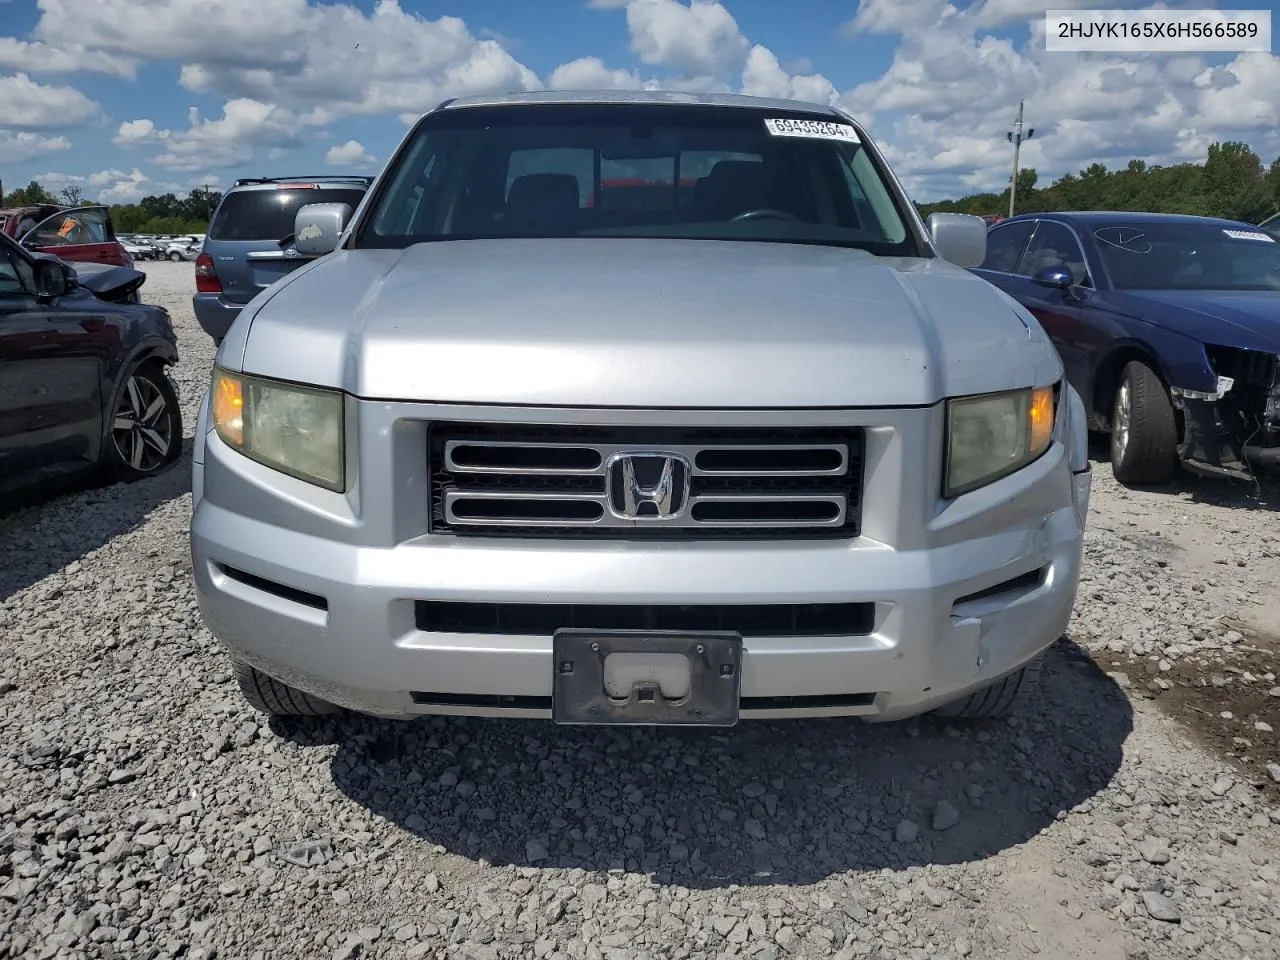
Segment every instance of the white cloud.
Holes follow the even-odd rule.
[[[891,3],[863,2],[854,21],[863,29],[902,33],[892,64],[882,76],[842,94],[841,103],[852,112],[877,121],[880,141],[909,189],[920,199],[1005,188],[1013,162],[1006,134],[1012,127],[1019,97],[1026,100],[1026,124],[1037,132],[1021,149],[1021,165],[1036,168],[1042,184],[1098,161],[1115,167],[1137,156],[1152,164],[1202,160],[1207,142],[1227,138],[1247,140],[1268,161],[1280,151],[1280,62],[1270,54],[1243,54],[1217,67],[1194,55],[1055,54],[1045,52],[1043,19],[1033,19],[1045,5],[1022,0],[988,0],[959,15],[938,0],[921,0],[900,11]],[[989,32],[985,25],[1025,18],[1030,11],[1030,41],[1023,45]]]
[[[26,74],[21,72],[10,76],[0,76],[0,127],[35,129],[68,128],[82,125],[99,116],[99,106],[78,90],[68,86],[43,85],[34,81]]]
[[[1076,9],[1118,8],[1137,4],[1114,0],[1101,4],[1093,0],[1021,0],[982,0],[967,11],[979,27],[1001,27],[1016,23],[1037,20],[1043,22],[1045,14],[1048,10],[1062,11]]]
[[[538,77],[493,39],[476,39],[458,17],[430,20],[402,9],[397,0],[377,0],[370,14],[349,3],[309,3],[305,0],[220,0],[215,29],[209,29],[208,0],[150,0],[144,16],[138,16],[136,0],[41,0],[42,16],[35,31],[42,40],[75,43],[110,54],[181,63],[180,84],[193,92],[220,94],[230,100],[273,103],[316,125],[354,114],[422,113],[447,96],[539,87]]]
[[[136,167],[131,171],[108,169],[93,172],[86,176],[53,172],[39,174],[33,178],[49,191],[57,194],[67,187],[75,186],[80,188],[85,199],[105,203],[129,203],[138,201],[144,196],[171,193],[186,194],[186,190],[176,183],[154,181]]]
[[[191,107],[188,112],[189,126],[186,130],[157,130],[150,120],[133,121],[122,125],[116,139],[126,135],[125,128],[130,127],[129,134],[162,143],[166,150],[155,157],[154,162],[169,169],[187,171],[247,162],[253,155],[253,148],[259,146],[279,149],[297,147],[301,142],[302,122],[296,114],[270,103],[241,98],[224,103],[222,117],[217,119],[202,118],[197,108]]]
[[[833,85],[822,75],[792,75],[783,69],[775,55],[762,45],[755,45],[748,55],[742,78],[742,93],[758,96],[802,100],[826,105],[838,101],[838,94]]]
[[[145,195],[155,195],[172,191],[169,184],[155,184],[136,167],[130,173],[114,169],[95,172],[87,178],[91,191],[101,203],[126,203],[135,202]]]
[[[32,159],[50,153],[69,150],[73,143],[64,136],[45,137],[35,133],[24,131],[6,133],[0,137],[0,162],[14,164]]]
[[[561,65],[552,71],[547,84],[549,88],[564,90],[597,89],[631,90],[640,89],[642,85],[641,79],[635,71],[622,69],[609,69],[598,57],[584,57]]]
[[[23,41],[11,36],[0,36],[0,70],[24,71],[30,73],[58,73],[89,72],[129,78],[135,76],[138,64],[134,58],[115,56],[98,51],[93,51],[76,44],[50,44],[37,41]]]
[[[169,131],[157,129],[153,121],[147,118],[142,118],[135,120],[122,122],[119,126],[113,141],[117,146],[127,146],[157,141],[168,138]]]
[[[718,76],[739,70],[745,61],[749,47],[735,20],[725,7],[715,0],[693,0],[687,5],[676,0],[633,0],[626,8],[632,50],[645,64],[666,66],[691,77],[706,75]]]
[[[861,0],[855,18],[842,26],[842,32],[851,33],[884,34],[904,33],[911,30],[934,26],[948,19],[959,15],[958,10],[949,3],[932,0]]]
[[[342,144],[331,146],[326,153],[324,158],[327,165],[359,169],[374,167],[377,163],[377,158],[368,152],[360,142],[352,139]]]

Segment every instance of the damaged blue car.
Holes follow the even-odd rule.
[[[1180,466],[1205,474],[1251,479],[1280,465],[1280,240],[1256,226],[1235,221],[1182,215],[1117,212],[1023,214],[990,227],[986,259],[974,271],[1033,313],[1056,345],[1069,380],[1085,401],[1090,429],[1110,436],[1110,455],[1116,479],[1127,485],[1158,485],[1171,480]]]

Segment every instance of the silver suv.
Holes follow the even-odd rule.
[[[1041,655],[1065,630],[1073,607],[1090,491],[1084,412],[1049,338],[1025,308],[965,269],[984,260],[986,228],[979,218],[937,214],[924,224],[863,128],[839,109],[790,101],[662,93],[542,93],[447,101],[419,120],[360,205],[308,204],[296,216],[297,249],[322,256],[248,302],[221,345],[197,432],[191,541],[199,603],[208,627],[228,647],[245,696],[259,709],[280,715],[350,709],[393,718],[435,713],[554,718],[558,723],[731,725],[741,718],[853,715],[885,721],[933,710],[970,718],[1002,715],[1037,678]]]

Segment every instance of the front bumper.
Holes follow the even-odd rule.
[[[924,451],[936,411],[873,411],[884,419],[869,448],[863,535],[850,541],[630,542],[502,540],[432,535],[417,528],[416,489],[425,490],[426,478],[400,461],[417,459],[416,428],[401,405],[352,402],[361,435],[390,437],[390,449],[360,451],[358,474],[369,488],[340,495],[319,491],[248,461],[198,425],[191,540],[197,597],[207,626],[235,656],[300,689],[355,710],[395,718],[427,713],[550,717],[553,680],[552,630],[491,633],[422,629],[419,601],[483,604],[673,605],[866,604],[870,612],[865,628],[837,636],[749,636],[744,645],[741,684],[743,718],[850,715],[890,720],[920,713],[981,687],[1033,659],[1065,632],[1079,575],[1091,472],[1082,454],[1068,450],[1066,426],[1048,454],[1018,473],[951,502],[913,531],[908,523],[936,465]]]

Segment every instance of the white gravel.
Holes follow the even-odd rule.
[[[1041,697],[1019,720],[974,729],[925,722],[870,727],[850,720],[743,725],[728,733],[565,731],[545,723],[442,720],[399,725],[352,717],[269,727],[241,701],[222,653],[200,623],[188,573],[189,457],[168,474],[137,485],[73,494],[0,519],[0,958],[627,958],[1100,958],[1262,958],[1280,956],[1280,801],[1275,636],[1280,635],[1280,496],[1191,480],[1165,492],[1124,492],[1098,464],[1086,569],[1070,641],[1054,648]],[[183,341],[179,371],[189,436],[214,351],[190,315],[191,263],[149,265],[145,296],[170,308]]]

